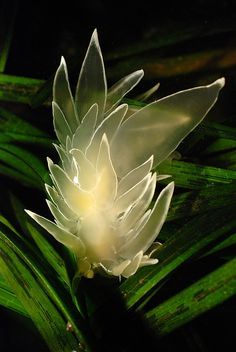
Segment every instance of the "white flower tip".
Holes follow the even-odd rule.
[[[55,110],[57,108],[55,107],[59,105],[54,101],[52,101],[52,105],[53,115]]]
[[[225,83],[225,79],[224,77],[220,77],[222,78],[218,79],[208,86],[209,87],[214,86],[218,86],[220,90],[221,89],[224,87]]]
[[[95,46],[99,46],[98,35],[97,28],[95,28],[92,34],[91,41],[92,41],[97,45]]]
[[[34,213],[31,211],[27,209],[24,209],[24,210],[30,217],[34,219]]]
[[[60,66],[64,66],[65,68],[66,64],[65,59],[62,55],[61,57]]]
[[[223,77],[219,79],[214,83],[219,83],[217,84],[221,87],[219,88],[223,88],[225,84],[225,78]]]
[[[104,133],[102,137],[101,144],[106,143],[104,144],[109,145],[108,139],[106,133]]]
[[[172,193],[173,195],[175,183],[174,182],[173,180],[172,182],[170,182],[166,188],[171,192],[169,193]]]
[[[50,168],[53,164],[53,161],[48,157],[46,158],[48,165],[49,170]]]
[[[142,76],[143,78],[144,74],[144,70],[142,69],[136,71],[138,75]]]

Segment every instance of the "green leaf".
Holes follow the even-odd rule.
[[[42,254],[42,255],[48,263],[54,269],[59,280],[60,280],[66,285],[64,286],[70,287],[69,277],[68,276],[64,261],[47,239],[46,240],[47,233],[41,233],[36,226],[36,224],[34,224],[29,220],[30,221],[26,221],[26,226],[28,230],[38,247]]]
[[[30,152],[18,146],[13,145],[5,143],[0,143],[0,162],[3,163],[3,168],[0,163],[0,173],[7,176],[14,177],[14,172],[20,173],[23,177],[20,177],[21,181],[27,180],[26,183],[31,186],[41,189],[46,181],[47,181],[49,177],[46,167],[40,159]],[[9,166],[13,171],[13,172],[7,173]],[[8,168],[4,168],[6,165]]]
[[[31,97],[37,92],[44,82],[44,80],[35,79],[31,78],[15,76],[3,74],[0,74],[0,100],[20,103],[29,104],[30,106],[31,101]]]
[[[160,26],[156,25],[144,40],[132,41],[128,45],[120,47],[115,46],[115,49],[106,55],[107,60],[115,60],[125,58],[127,61],[127,57],[134,55],[139,55],[148,51],[184,42],[187,40],[192,40],[195,38],[203,38],[207,36],[214,35],[221,33],[226,33],[231,31],[235,29],[235,18],[228,19],[225,21],[217,17],[217,22],[214,18],[209,21],[202,23],[196,20],[194,24],[194,18],[185,19],[185,21],[175,21],[171,20],[171,23],[166,23],[163,27],[163,25]]]
[[[155,255],[159,259],[159,263],[150,267],[142,268],[133,276],[128,279],[121,284],[120,290],[126,302],[128,309],[138,302],[151,290],[178,267],[187,260],[198,253],[204,248],[221,236],[225,235],[229,232],[235,230],[236,223],[235,212],[236,208],[235,205],[217,209],[213,212],[206,213],[193,219],[181,227],[175,234],[171,234],[170,240],[169,238]]]
[[[230,234],[232,235],[227,236],[227,238],[216,245],[208,251],[205,253],[204,253],[203,257],[213,254],[219,251],[221,251],[232,246],[235,246],[236,244],[236,233]]]
[[[146,316],[153,328],[157,329],[159,335],[163,335],[167,334],[197,317],[198,316],[219,304],[220,304],[232,296],[236,294],[236,258],[235,258],[201,279],[189,287],[169,299],[147,313]]]
[[[54,289],[51,282],[47,281],[51,271],[47,271],[47,279],[37,264],[35,258],[27,247],[22,245],[18,237],[9,229],[0,223],[0,272],[4,279],[12,289],[33,321],[47,343],[51,351],[69,351],[75,349],[79,349],[78,345],[80,341],[86,345],[88,345],[85,337],[87,333],[87,329],[78,312],[71,312],[71,302],[65,291],[63,291],[59,283],[57,283],[57,290]],[[73,325],[74,332],[69,334],[66,330],[66,325],[68,321]]]
[[[167,220],[174,220],[188,217],[192,216],[222,207],[222,204],[226,205],[230,205],[236,197],[236,183],[231,183],[229,184],[218,184],[214,186],[209,187],[205,187],[199,191],[195,191],[180,193],[174,196],[171,205],[170,209],[168,213]]]
[[[14,0],[10,2],[6,0],[1,1],[0,10],[0,72],[4,72],[7,61],[8,56],[11,42],[13,33],[15,19],[17,11],[17,0]]]
[[[23,142],[28,144],[37,145],[45,147],[51,147],[52,142],[48,135],[37,128],[33,126],[28,122],[17,116],[11,112],[4,109],[0,107],[0,142],[3,143],[15,141],[16,142]]]
[[[193,150],[195,154],[199,154],[199,150],[201,155],[209,155],[213,153],[220,152],[231,149],[236,147],[236,129],[232,127],[226,126],[222,124],[211,122],[207,122],[205,121],[198,126],[182,143],[179,149],[184,155],[189,154]]]
[[[228,145],[224,145],[225,150],[226,149],[229,149],[229,151],[225,152],[218,153],[215,155],[210,156],[205,158],[206,162],[218,166],[216,167],[220,167],[227,168],[232,170],[236,170],[236,140],[234,148],[230,148],[232,147]]]
[[[209,166],[205,166],[186,162],[182,161],[172,160],[167,160],[157,167],[158,172],[161,174],[167,174],[172,175],[172,179],[174,180],[176,185],[180,187],[197,190],[205,186],[210,186],[216,184],[222,183],[227,184],[231,183],[236,180],[236,171],[219,168]],[[169,182],[170,178],[165,181],[161,181],[164,183]]]
[[[4,279],[0,275],[0,305],[17,313],[26,317],[30,317],[29,316],[25,309],[14,293],[9,287],[6,283]]]

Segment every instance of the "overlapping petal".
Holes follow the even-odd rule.
[[[177,147],[182,140],[199,124],[216,101],[219,92],[224,85],[224,79],[219,79],[210,85],[194,88],[179,92],[152,103],[144,107],[124,121],[111,142],[111,152],[117,174],[121,177],[126,174],[129,170],[138,166],[154,154],[154,165],[158,165],[162,161],[168,157]]]
[[[96,29],[92,36],[80,73],[74,100],[71,92],[65,60],[63,58],[56,73],[53,88],[53,122],[59,145],[55,145],[60,159],[60,166],[47,159],[53,186],[46,185],[46,190],[49,197],[47,203],[55,222],[29,211],[27,213],[56,239],[74,252],[78,260],[78,270],[81,275],[92,278],[96,269],[101,268],[110,275],[128,277],[135,274],[139,267],[156,264],[159,260],[151,257],[159,243],[154,242],[164,223],[167,215],[174,189],[174,182],[170,183],[161,191],[151,209],[150,204],[154,197],[156,182],[169,176],[152,173],[152,168],[168,157],[177,147],[184,137],[198,125],[215,102],[224,83],[224,79],[220,79],[209,85],[190,89],[176,93],[149,104],[142,108],[129,109],[127,104],[119,104],[123,97],[139,82],[143,75],[143,70],[138,70],[123,78],[107,91],[107,85],[104,65]],[[152,94],[159,86],[154,86],[145,96]]]

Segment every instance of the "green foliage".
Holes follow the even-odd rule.
[[[44,132],[34,125],[34,109],[43,108],[49,114],[52,79],[47,80],[12,74],[6,70],[9,57],[18,2],[3,1],[0,10],[0,99],[0,167],[2,198],[0,222],[0,305],[31,320],[47,344],[50,351],[82,351],[115,350],[117,339],[121,340],[128,321],[135,331],[136,327],[136,314],[140,314],[159,338],[158,343],[162,341],[162,337],[190,323],[197,317],[219,305],[224,306],[224,302],[236,294],[236,261],[235,257],[236,239],[236,137],[235,118],[231,119],[225,106],[221,107],[221,117],[217,116],[217,109],[213,111],[211,118],[198,126],[178,148],[180,160],[175,160],[173,155],[157,168],[158,173],[172,175],[176,188],[167,220],[160,234],[160,240],[163,244],[154,255],[160,260],[157,265],[142,268],[133,276],[122,282],[98,275],[91,281],[74,277],[77,265],[69,252],[29,219],[24,212],[25,204],[37,209],[34,195],[43,194],[45,182],[50,183],[45,158],[51,151],[52,141],[48,133]],[[203,25],[197,22],[173,24],[174,30],[170,30],[166,27],[152,28],[146,40],[133,42],[121,48],[114,46],[107,53],[109,79],[119,78],[131,68],[135,70],[143,64],[147,73],[146,77],[151,81],[156,77],[168,77],[168,94],[172,92],[172,84],[176,84],[180,75],[186,79],[186,86],[193,80],[207,83],[210,74],[217,78],[223,70],[231,78],[235,73],[235,49],[232,45],[226,50],[224,45],[208,50],[209,38],[221,38],[224,33],[235,33],[235,19],[220,23],[218,18]],[[207,40],[201,51],[195,53],[188,40]],[[141,108],[144,103],[126,98],[133,109]],[[184,46],[183,55],[176,48],[176,43]],[[195,270],[196,276],[192,273],[186,274],[189,265]],[[159,188],[171,180],[161,180]],[[199,73],[196,79],[187,73]],[[180,284],[174,281],[179,277],[183,278]],[[72,326],[71,331],[67,331],[68,322]],[[108,310],[108,324],[105,318]],[[109,335],[113,327],[114,335]],[[209,71],[209,61],[212,65]],[[151,338],[148,332],[146,338]],[[24,117],[30,115],[30,119]]]
[[[236,259],[233,259],[187,288],[156,307],[146,314],[146,318],[150,321],[152,326],[158,330],[158,334],[161,335],[167,334],[185,324],[206,311],[223,302],[232,296],[236,294]]]

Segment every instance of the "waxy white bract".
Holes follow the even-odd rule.
[[[139,82],[143,75],[143,70],[136,71],[122,79],[108,90],[103,61],[96,30],[92,36],[81,70],[75,95],[73,100],[68,79],[66,64],[63,58],[55,76],[53,91],[53,104],[54,128],[60,144],[55,146],[60,157],[60,166],[48,159],[48,164],[53,186],[45,185],[49,198],[47,203],[54,218],[54,222],[27,210],[29,215],[50,233],[58,241],[62,243],[77,255],[78,263],[78,270],[81,275],[93,277],[95,268],[103,268],[108,274],[126,277],[133,275],[139,267],[159,262],[150,257],[158,244],[154,242],[166,218],[174,188],[174,182],[169,183],[159,194],[152,209],[149,208],[154,195],[157,179],[164,177],[151,172],[152,168],[164,160],[173,152],[184,137],[198,125],[216,101],[219,91],[224,86],[224,78],[220,79],[210,85],[185,90],[156,101],[130,114],[127,104],[119,104],[122,98]]]

